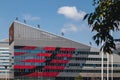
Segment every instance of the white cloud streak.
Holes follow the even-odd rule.
[[[89,29],[89,28],[85,23],[81,23],[80,27],[79,25],[79,30],[82,31],[88,31]]]
[[[61,30],[61,32],[66,33],[73,32],[77,32],[78,29],[77,26],[76,26],[72,24],[68,24],[64,26]]]
[[[40,19],[40,17],[29,15],[31,14],[23,14],[23,19],[31,21],[35,21]]]
[[[65,7],[61,7],[58,9],[58,13],[61,14],[62,14],[66,17],[71,19],[78,20],[83,19],[83,18],[86,13],[83,11],[79,11],[79,13],[77,9],[74,5],[73,7],[67,6],[63,6]]]
[[[61,32],[66,33],[72,33],[75,32],[73,33],[78,32],[85,32],[83,31],[87,32],[85,31],[90,31],[89,27],[84,23],[79,24],[81,25],[69,24],[65,24],[61,30]]]

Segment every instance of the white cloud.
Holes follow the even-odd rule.
[[[65,24],[61,30],[61,32],[66,33],[79,32],[84,32],[91,31],[87,25],[88,24],[82,23],[80,25],[70,24]]]
[[[66,17],[71,19],[78,20],[83,19],[83,18],[86,13],[83,11],[79,11],[79,13],[77,9],[74,5],[73,7],[66,6],[62,7],[61,6],[58,10],[58,13],[61,14],[62,14]]]
[[[67,33],[70,32],[77,32],[78,31],[78,27],[72,24],[68,24],[64,26],[61,30],[61,32]]]
[[[31,14],[23,14],[23,19],[31,21],[35,21],[40,19],[40,17],[29,15]]]
[[[88,31],[89,29],[90,28],[86,25],[88,24],[82,23],[81,22],[79,29],[81,31]]]

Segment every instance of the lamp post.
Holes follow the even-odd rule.
[[[6,70],[6,80],[7,80],[7,67],[9,66],[5,65],[7,66],[4,66]]]
[[[104,58],[103,57],[104,55],[103,48],[100,53],[101,53],[101,80],[103,80],[103,79],[104,75],[103,77],[104,71]],[[102,45],[104,45],[104,42],[102,42]]]
[[[107,80],[109,80],[109,54],[107,53],[106,52],[107,56]]]

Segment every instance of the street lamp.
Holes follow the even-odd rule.
[[[4,66],[6,70],[6,80],[7,80],[7,67],[9,66]]]

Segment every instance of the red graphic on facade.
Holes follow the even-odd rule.
[[[69,57],[67,58],[72,57],[72,54],[61,54],[59,53],[55,56],[58,57]]]
[[[42,49],[46,50],[50,50],[54,51],[56,48],[57,47],[45,47]]]
[[[37,76],[44,77],[56,77],[58,74],[58,72],[36,72],[32,73],[24,76],[35,77],[39,77]]]
[[[37,47],[33,46],[26,46],[21,49],[28,50],[33,50]]]
[[[65,66],[45,66],[44,69],[51,70],[51,69],[54,70],[64,70]]]
[[[75,48],[60,48],[61,51],[75,51]]]
[[[36,48],[39,49],[39,48],[34,46],[23,46],[20,48],[18,49],[25,51],[23,50],[27,50],[28,51],[27,54],[29,54],[29,51],[29,50],[35,52],[35,55],[33,52],[30,56],[32,56],[33,53],[34,56],[34,60],[33,58],[31,59],[28,57],[27,59],[23,58],[27,56],[26,53],[26,52],[15,52],[14,55],[16,56],[20,56],[20,58],[21,58],[23,59],[19,60],[19,62],[30,63],[39,63],[41,64],[37,64],[37,66],[33,64],[33,65],[30,64],[29,66],[21,65],[14,65],[14,69],[17,70],[18,70],[17,73],[18,71],[19,73],[19,69],[29,69],[28,72],[24,72],[20,75],[15,75],[17,76],[21,76],[36,77],[57,77],[57,76],[60,72],[55,71],[54,70],[64,70],[66,66],[65,65],[66,65],[68,64],[70,60],[67,58],[71,58],[73,54],[73,53],[75,50],[75,48],[67,48],[51,47],[44,47],[42,50],[40,47],[40,50],[45,51],[41,53],[40,53],[35,50]],[[65,66],[59,66],[53,64],[64,64],[64,65]],[[29,70],[35,71],[37,72],[32,72]],[[39,72],[37,71],[42,70],[44,71]],[[48,71],[51,70],[52,70],[55,72]],[[18,47],[20,46],[15,46]],[[18,58],[19,58],[19,57],[15,57]],[[54,65],[51,65],[52,64]]]
[[[51,53],[38,53],[37,56],[42,56],[49,57],[53,54]]]
[[[31,66],[19,65],[14,65],[14,69],[32,69],[36,67],[37,66]]]
[[[45,59],[27,59],[25,60],[20,61],[23,62],[38,62],[42,63],[45,62]]]
[[[26,52],[16,52],[15,51],[14,56],[18,56],[26,54]]]

